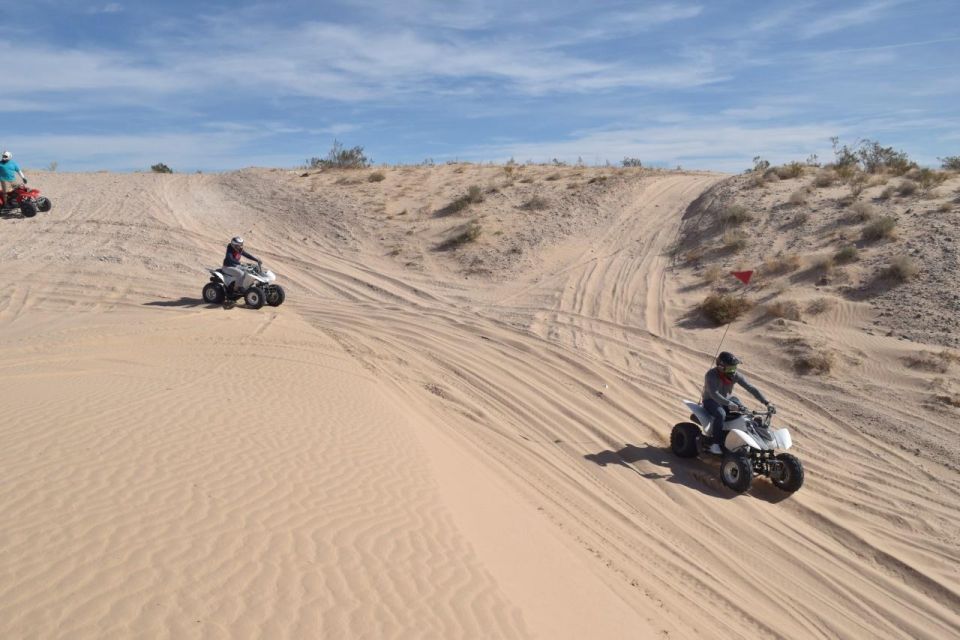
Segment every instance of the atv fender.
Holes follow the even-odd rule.
[[[706,434],[710,435],[711,430],[712,418],[706,411],[699,403],[687,400],[682,401],[698,419]]]
[[[735,451],[744,447],[748,447],[758,450],[762,450],[766,448],[761,445],[750,435],[738,429],[729,430],[725,440],[725,448],[731,451]]]
[[[789,449],[792,445],[792,439],[788,429],[781,429],[777,430],[772,430],[772,434],[778,449]]]

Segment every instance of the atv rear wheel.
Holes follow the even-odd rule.
[[[751,462],[746,456],[737,454],[728,454],[723,459],[721,466],[721,477],[723,484],[732,490],[738,493],[742,493],[750,487],[753,475],[753,470]]]
[[[672,429],[670,442],[673,453],[679,457],[684,458],[689,458],[696,457],[699,452],[699,440],[701,436],[701,431],[699,427],[692,423],[678,423]]]
[[[52,202],[48,198],[41,196],[36,199],[36,203],[37,209],[41,212],[47,212],[51,210],[52,206]]]
[[[223,304],[225,297],[225,292],[223,287],[219,283],[209,282],[203,288],[202,295],[205,302],[212,304]]]
[[[260,287],[253,287],[248,290],[244,296],[244,299],[247,306],[253,309],[259,309],[263,307],[265,303],[265,295],[263,291]]]
[[[35,205],[32,201],[28,200],[24,200],[20,205],[20,210],[23,217],[29,218],[34,217],[37,213],[37,209]]]
[[[274,285],[266,292],[266,303],[271,306],[276,307],[281,305],[285,299],[285,291],[280,285]]]
[[[802,464],[799,459],[791,454],[783,453],[775,456],[776,460],[780,461],[783,465],[778,465],[779,469],[771,474],[771,480],[776,487],[786,492],[795,492],[802,486],[804,479],[804,472]]]

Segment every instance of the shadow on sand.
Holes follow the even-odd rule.
[[[727,500],[739,495],[722,485],[719,472],[719,460],[685,459],[676,457],[669,448],[653,446],[646,443],[642,446],[627,444],[618,451],[607,450],[594,454],[586,454],[584,458],[602,467],[609,465],[620,465],[634,472],[639,476],[648,480],[669,482],[693,489],[710,496]],[[791,495],[774,488],[765,478],[755,478],[752,486],[744,495],[776,504]],[[637,462],[645,462],[657,467],[657,471],[643,472],[632,465]]]
[[[221,305],[206,303],[203,299],[199,298],[182,297],[175,300],[162,300],[144,303],[144,306],[175,307],[189,308],[200,307],[215,308],[223,305]]]

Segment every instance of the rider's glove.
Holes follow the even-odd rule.
[[[25,178],[24,176],[22,180],[23,184],[27,184],[28,181],[26,177]]]
[[[767,406],[767,408],[771,414],[775,414],[776,410],[775,406],[771,403],[767,403],[766,408]]]

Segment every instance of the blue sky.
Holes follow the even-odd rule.
[[[849,143],[865,137],[905,150],[922,164],[937,165],[936,157],[960,154],[960,2],[902,0],[755,2],[549,2],[449,0],[307,2],[181,1],[32,0],[4,10],[5,83],[0,96],[0,113],[5,121],[0,140],[25,167],[43,168],[56,161],[60,170],[139,170],[161,161],[178,171],[215,171],[251,166],[291,167],[327,152],[334,138],[363,148],[377,162],[551,160],[617,163],[626,156],[641,158],[645,164],[740,171],[758,154],[776,162],[830,154],[830,135]]]

